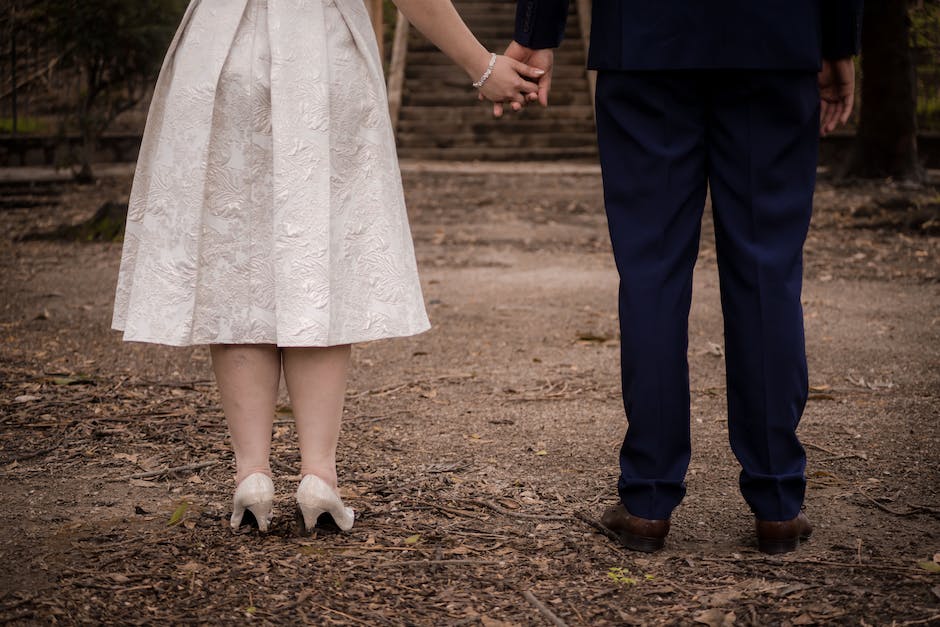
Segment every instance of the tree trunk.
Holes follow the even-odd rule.
[[[94,132],[87,127],[91,126],[86,123],[81,126],[83,126],[82,137],[82,143],[79,162],[79,168],[75,175],[76,182],[81,183],[91,183],[95,181],[92,165],[96,150],[97,138]]]
[[[92,69],[86,68],[86,92],[82,100],[79,116],[79,124],[82,136],[82,144],[79,159],[79,169],[75,174],[75,180],[80,183],[94,183],[94,177],[92,166],[96,150],[98,135],[93,117],[95,96],[98,92],[95,80],[95,74]]]
[[[922,181],[925,175],[917,154],[916,90],[915,71],[910,46],[910,24],[906,0],[866,0],[862,38],[860,122],[854,147],[844,174],[849,177],[870,178],[892,178],[906,180]]]

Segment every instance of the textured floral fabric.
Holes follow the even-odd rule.
[[[429,327],[417,273],[377,46],[363,0],[192,0],[166,59],[155,90],[132,191],[113,321],[126,340],[181,345],[216,343],[270,343],[282,346],[326,346],[420,333]]]

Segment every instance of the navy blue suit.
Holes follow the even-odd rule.
[[[596,114],[608,223],[621,283],[619,297],[624,402],[629,424],[620,455],[619,496],[630,513],[648,519],[666,519],[686,494],[684,480],[690,457],[688,346],[688,315],[706,190],[710,188],[715,226],[725,338],[729,439],[742,468],[739,487],[752,510],[762,520],[789,520],[798,514],[805,496],[805,453],[795,433],[807,398],[807,373],[801,304],[802,250],[810,220],[818,149],[819,97],[816,74],[822,59],[851,57],[858,47],[862,0],[595,0],[589,65],[598,70]],[[518,0],[516,41],[531,48],[555,47],[560,42],[568,9],[568,0]]]

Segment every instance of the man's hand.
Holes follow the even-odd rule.
[[[833,131],[839,126],[847,122],[852,112],[854,102],[855,84],[855,66],[852,58],[833,61],[824,60],[818,78],[821,101],[820,126],[820,134],[824,136]]]
[[[525,47],[513,41],[506,50],[504,55],[530,66],[540,69],[545,72],[538,80],[538,93],[530,93],[527,97],[528,101],[537,101],[543,106],[547,106],[552,82],[552,76],[554,53],[553,49],[542,49],[536,50]],[[495,117],[501,117],[504,109],[502,103],[494,103],[493,113]],[[520,111],[523,106],[514,101],[511,108],[515,111]]]

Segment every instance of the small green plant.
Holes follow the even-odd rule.
[[[608,569],[608,578],[614,582],[621,585],[637,585],[637,580],[626,568],[620,567],[612,567]]]

